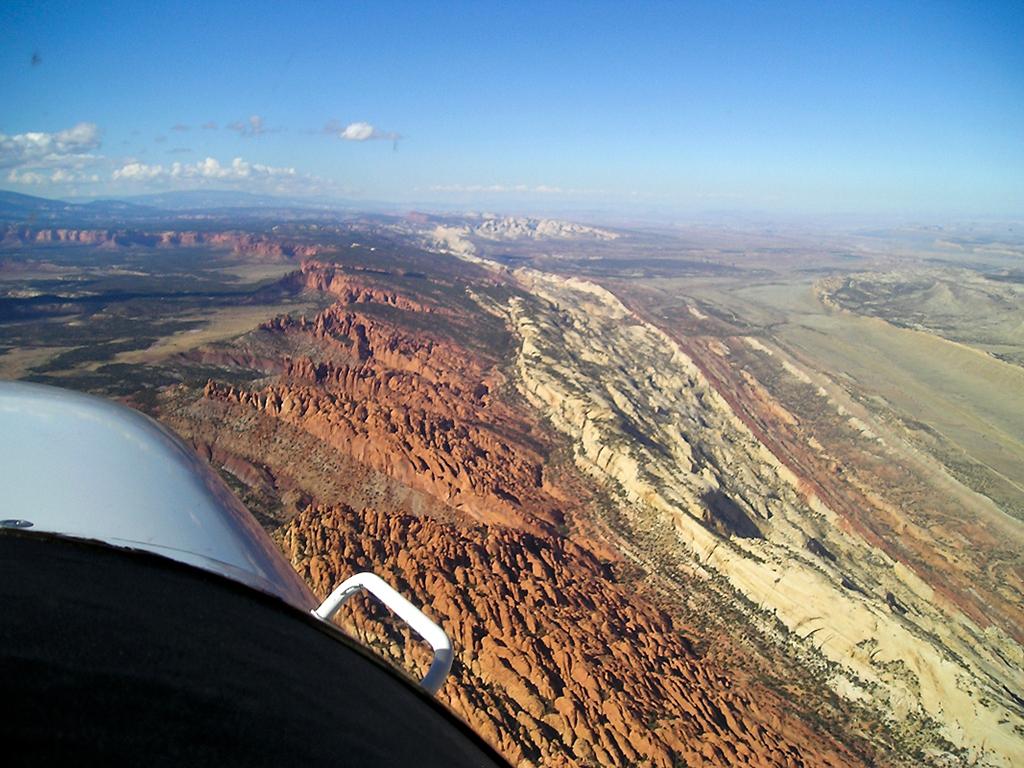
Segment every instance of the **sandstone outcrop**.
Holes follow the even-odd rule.
[[[523,341],[517,361],[518,382],[525,396],[573,441],[576,465],[625,499],[629,523],[638,530],[655,525],[673,532],[678,543],[667,550],[682,553],[699,570],[725,579],[741,600],[725,591],[721,596],[745,614],[751,626],[761,625],[810,663],[830,663],[829,684],[851,702],[868,702],[893,719],[893,728],[922,750],[943,751],[950,742],[986,765],[1010,766],[1024,758],[1017,690],[1024,683],[1018,663],[1020,647],[1006,630],[941,598],[942,581],[932,589],[870,534],[854,513],[843,519],[809,484],[775,456],[741,417],[735,384],[719,392],[680,345],[657,327],[639,320],[614,295],[594,283],[522,269],[515,273],[535,299],[512,299],[508,313]],[[749,377],[737,376],[744,399],[764,404],[765,411],[786,426],[786,414],[771,404]],[[813,539],[835,556],[823,558],[806,545]],[[712,351],[707,366],[723,356]]]
[[[544,491],[543,460],[536,437],[537,425],[492,396],[492,391],[502,385],[502,375],[453,343],[421,334],[415,337],[390,323],[354,311],[339,302],[310,319],[276,318],[262,328],[286,337],[307,336],[326,345],[335,361],[315,361],[308,357],[286,360],[281,382],[253,392],[209,382],[204,397],[236,402],[297,426],[369,466],[434,497],[471,518],[523,527],[537,532],[563,523],[561,504]],[[368,296],[361,288],[354,292],[358,299]]]
[[[277,533],[285,553],[320,596],[356,570],[373,569],[414,597],[453,637],[458,661],[440,696],[517,765],[677,766],[681,765],[834,766],[854,764],[857,759],[785,716],[779,701],[764,692],[747,691],[696,655],[680,629],[664,614],[613,581],[605,566],[584,548],[560,536],[542,536],[495,526],[457,526],[423,518],[312,505]],[[423,663],[410,636],[386,629],[362,613],[354,618],[360,631],[407,670]]]
[[[412,300],[396,291],[369,284],[363,279],[344,271],[336,266],[312,259],[303,261],[300,269],[282,279],[279,284],[283,288],[294,291],[313,291],[336,297],[340,304],[380,304],[414,312],[451,314],[451,310],[431,304]]]
[[[269,521],[285,553],[320,595],[355,570],[374,569],[427,609],[454,638],[458,660],[442,698],[516,764],[545,766],[856,765],[862,760],[827,734],[802,722],[768,689],[695,653],[683,628],[617,574],[618,552],[584,534],[594,498],[549,470],[554,442],[547,429],[513,392],[497,358],[474,352],[439,331],[425,332],[419,318],[458,315],[451,307],[376,286],[327,264],[309,261],[291,278],[299,289],[323,292],[339,300],[312,318],[281,316],[257,329],[250,340],[199,357],[260,366],[268,377],[249,387],[209,381],[196,401],[187,401],[164,417],[196,442],[201,452],[256,494],[290,493],[300,512]],[[358,607],[353,624],[372,644],[407,670],[424,663],[415,643]],[[387,492],[380,508],[345,503],[350,498],[372,498],[353,484],[381,487],[382,479],[415,495]],[[340,467],[351,474],[340,486],[317,476]]]
[[[287,242],[275,237],[239,232],[163,231],[153,231],[130,229],[93,229],[9,227],[3,233],[0,243],[6,246],[35,243],[64,243],[108,247],[136,247],[159,248],[204,246],[227,249],[254,259],[272,261],[311,258],[319,253],[317,245]]]

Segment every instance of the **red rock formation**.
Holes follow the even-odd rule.
[[[294,468],[289,462],[268,468],[238,455],[249,431],[316,442],[318,463],[324,450],[437,501],[408,511],[354,510],[337,499],[310,505],[276,530],[275,537],[297,568],[321,596],[355,570],[374,569],[426,608],[454,638],[458,660],[441,697],[515,764],[544,766],[853,765],[860,762],[836,742],[795,719],[777,696],[696,656],[682,629],[627,583],[620,583],[603,557],[618,557],[585,539],[588,499],[552,481],[545,470],[551,444],[541,424],[520,402],[507,399],[499,365],[439,334],[429,334],[405,324],[354,309],[374,301],[413,314],[428,312],[429,302],[366,286],[328,266],[313,262],[297,273],[304,287],[333,294],[341,300],[311,319],[280,317],[262,326],[260,346],[304,351],[265,369],[280,373],[273,382],[250,390],[211,381],[178,427],[187,434],[195,419],[228,419],[230,423],[206,432],[199,450],[252,487],[271,493]],[[423,661],[408,638],[373,621],[357,605],[354,622],[385,653],[408,669]],[[293,473],[286,483],[307,499],[315,489]],[[431,516],[436,509],[453,511],[443,519]],[[292,457],[287,445],[273,455]]]
[[[443,381],[454,388],[459,396],[470,378],[483,376],[482,364],[476,357],[460,347],[420,332],[410,333],[389,322],[352,310],[339,302],[320,312],[311,320],[304,317],[297,319],[287,316],[278,317],[261,325],[262,329],[292,334],[304,335],[349,352],[353,361],[365,362],[371,359],[379,366],[414,373],[435,382]]]
[[[282,260],[310,258],[315,257],[320,249],[317,245],[292,243],[269,236],[229,231],[225,232],[172,231],[152,232],[129,229],[89,229],[9,227],[4,232],[0,242],[5,245],[58,242],[108,247],[131,246],[154,247],[189,247],[199,245],[229,249],[236,253],[259,259]]]
[[[412,300],[397,292],[369,285],[364,280],[345,273],[344,268],[314,260],[307,260],[302,263],[301,269],[282,280],[282,285],[295,291],[306,290],[320,292],[336,297],[341,304],[357,304],[370,303],[381,304],[415,312],[450,314],[450,310],[431,304]]]
[[[103,231],[98,231],[58,229],[50,229],[36,232],[32,238],[33,242],[71,242],[87,244],[102,244],[111,240],[115,237],[114,233]]]
[[[348,355],[350,364],[316,363],[308,358],[287,361],[283,381],[252,392],[210,382],[204,392],[205,397],[239,403],[302,428],[342,452],[412,488],[429,493],[472,518],[521,527],[538,532],[563,523],[561,504],[543,489],[543,459],[536,439],[537,425],[490,396],[493,389],[501,384],[501,373],[485,367],[479,359],[447,341],[409,335],[393,325],[333,305],[310,321],[279,318],[263,327],[283,334],[302,334],[341,347]]]
[[[678,765],[836,766],[856,763],[852,756],[785,715],[785,705],[766,692],[745,690],[697,655],[671,618],[613,581],[606,569],[587,549],[559,536],[543,536],[492,526],[462,527],[407,515],[386,515],[370,510],[315,506],[298,515],[277,536],[287,556],[321,596],[354,570],[373,569],[410,594],[448,631],[456,647],[457,663],[440,696],[514,763],[525,761],[546,765],[657,766],[667,768]],[[394,660],[409,670],[419,660],[407,638],[393,632],[388,639]],[[383,631],[358,613],[355,621],[366,635],[380,637]]]
[[[320,249],[317,245],[289,243],[273,237],[231,232],[209,234],[201,241],[216,247],[229,247],[236,253],[277,260],[311,258],[316,256]]]

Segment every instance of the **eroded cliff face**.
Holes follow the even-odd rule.
[[[500,321],[480,311],[468,313],[469,301],[447,303],[381,288],[329,264],[316,263],[289,278],[339,301],[311,318],[279,317],[227,347],[196,354],[260,368],[264,376],[248,386],[211,380],[198,396],[184,388],[166,393],[161,416],[253,494],[270,500],[262,518],[298,569],[321,596],[354,570],[373,569],[386,577],[439,620],[455,641],[457,662],[442,698],[515,763],[525,765],[856,765],[860,759],[831,736],[800,721],[779,696],[753,680],[694,652],[683,628],[653,604],[634,577],[624,578],[622,556],[613,545],[588,535],[594,499],[588,483],[569,466],[556,471],[551,458],[558,441],[507,383],[500,355],[473,351],[443,330],[483,333]],[[421,662],[412,645],[357,610],[354,625],[407,669]]]
[[[336,297],[339,304],[377,304],[415,312],[426,313],[454,314],[452,310],[430,303],[412,300],[397,291],[367,284],[365,280],[338,269],[327,263],[313,259],[305,259],[299,270],[289,275],[280,282],[281,287],[295,291],[314,291]]]
[[[208,399],[238,403],[299,428],[349,456],[411,488],[424,492],[469,518],[540,531],[563,522],[561,504],[544,490],[543,461],[534,436],[538,426],[491,395],[502,383],[502,374],[446,340],[408,334],[392,323],[353,311],[339,302],[310,319],[277,318],[262,329],[307,349],[319,343],[326,359],[316,362],[308,356],[287,362],[281,381],[254,392],[210,383],[203,394]],[[416,303],[393,296],[381,296],[385,304],[412,306]],[[353,296],[361,301],[372,295],[369,289],[358,289]]]
[[[609,292],[592,283],[518,269],[517,276],[534,300],[514,299],[506,307],[522,341],[517,361],[518,382],[524,395],[573,441],[575,461],[584,472],[619,493],[635,531],[659,525],[673,530],[681,552],[714,590],[724,578],[723,600],[731,600],[753,626],[787,646],[809,666],[822,659],[832,665],[824,675],[835,691],[851,702],[864,703],[887,715],[907,745],[930,757],[957,750],[980,764],[1010,766],[1024,761],[1023,719],[1012,691],[1022,689],[1021,647],[998,626],[980,626],[954,603],[937,599],[935,590],[833,510],[757,438],[679,345],[657,328],[638,319]]]
[[[131,229],[91,229],[10,227],[3,231],[0,243],[6,246],[37,243],[61,243],[107,247],[157,247],[161,248],[205,246],[228,249],[251,258],[275,261],[315,257],[320,250],[316,245],[285,242],[278,238],[241,232],[155,231]]]

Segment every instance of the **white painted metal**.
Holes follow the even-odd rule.
[[[7,526],[97,540],[124,547],[145,550],[219,574],[277,596],[305,611],[316,605],[316,599],[251,515],[216,475],[176,436],[144,415],[106,400],[56,388],[24,383],[0,382],[0,518]]]
[[[325,621],[329,620],[347,599],[361,590],[367,590],[410,626],[433,649],[434,659],[420,685],[433,696],[439,691],[450,670],[453,660],[453,651],[449,638],[442,629],[381,578],[371,572],[361,572],[347,579],[333,591],[313,613]]]

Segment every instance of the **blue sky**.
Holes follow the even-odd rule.
[[[701,211],[713,210],[1024,215],[1024,3],[535,3],[61,3],[5,1],[0,10],[6,42],[0,54],[0,186],[48,196],[123,195],[202,186],[427,205]]]

